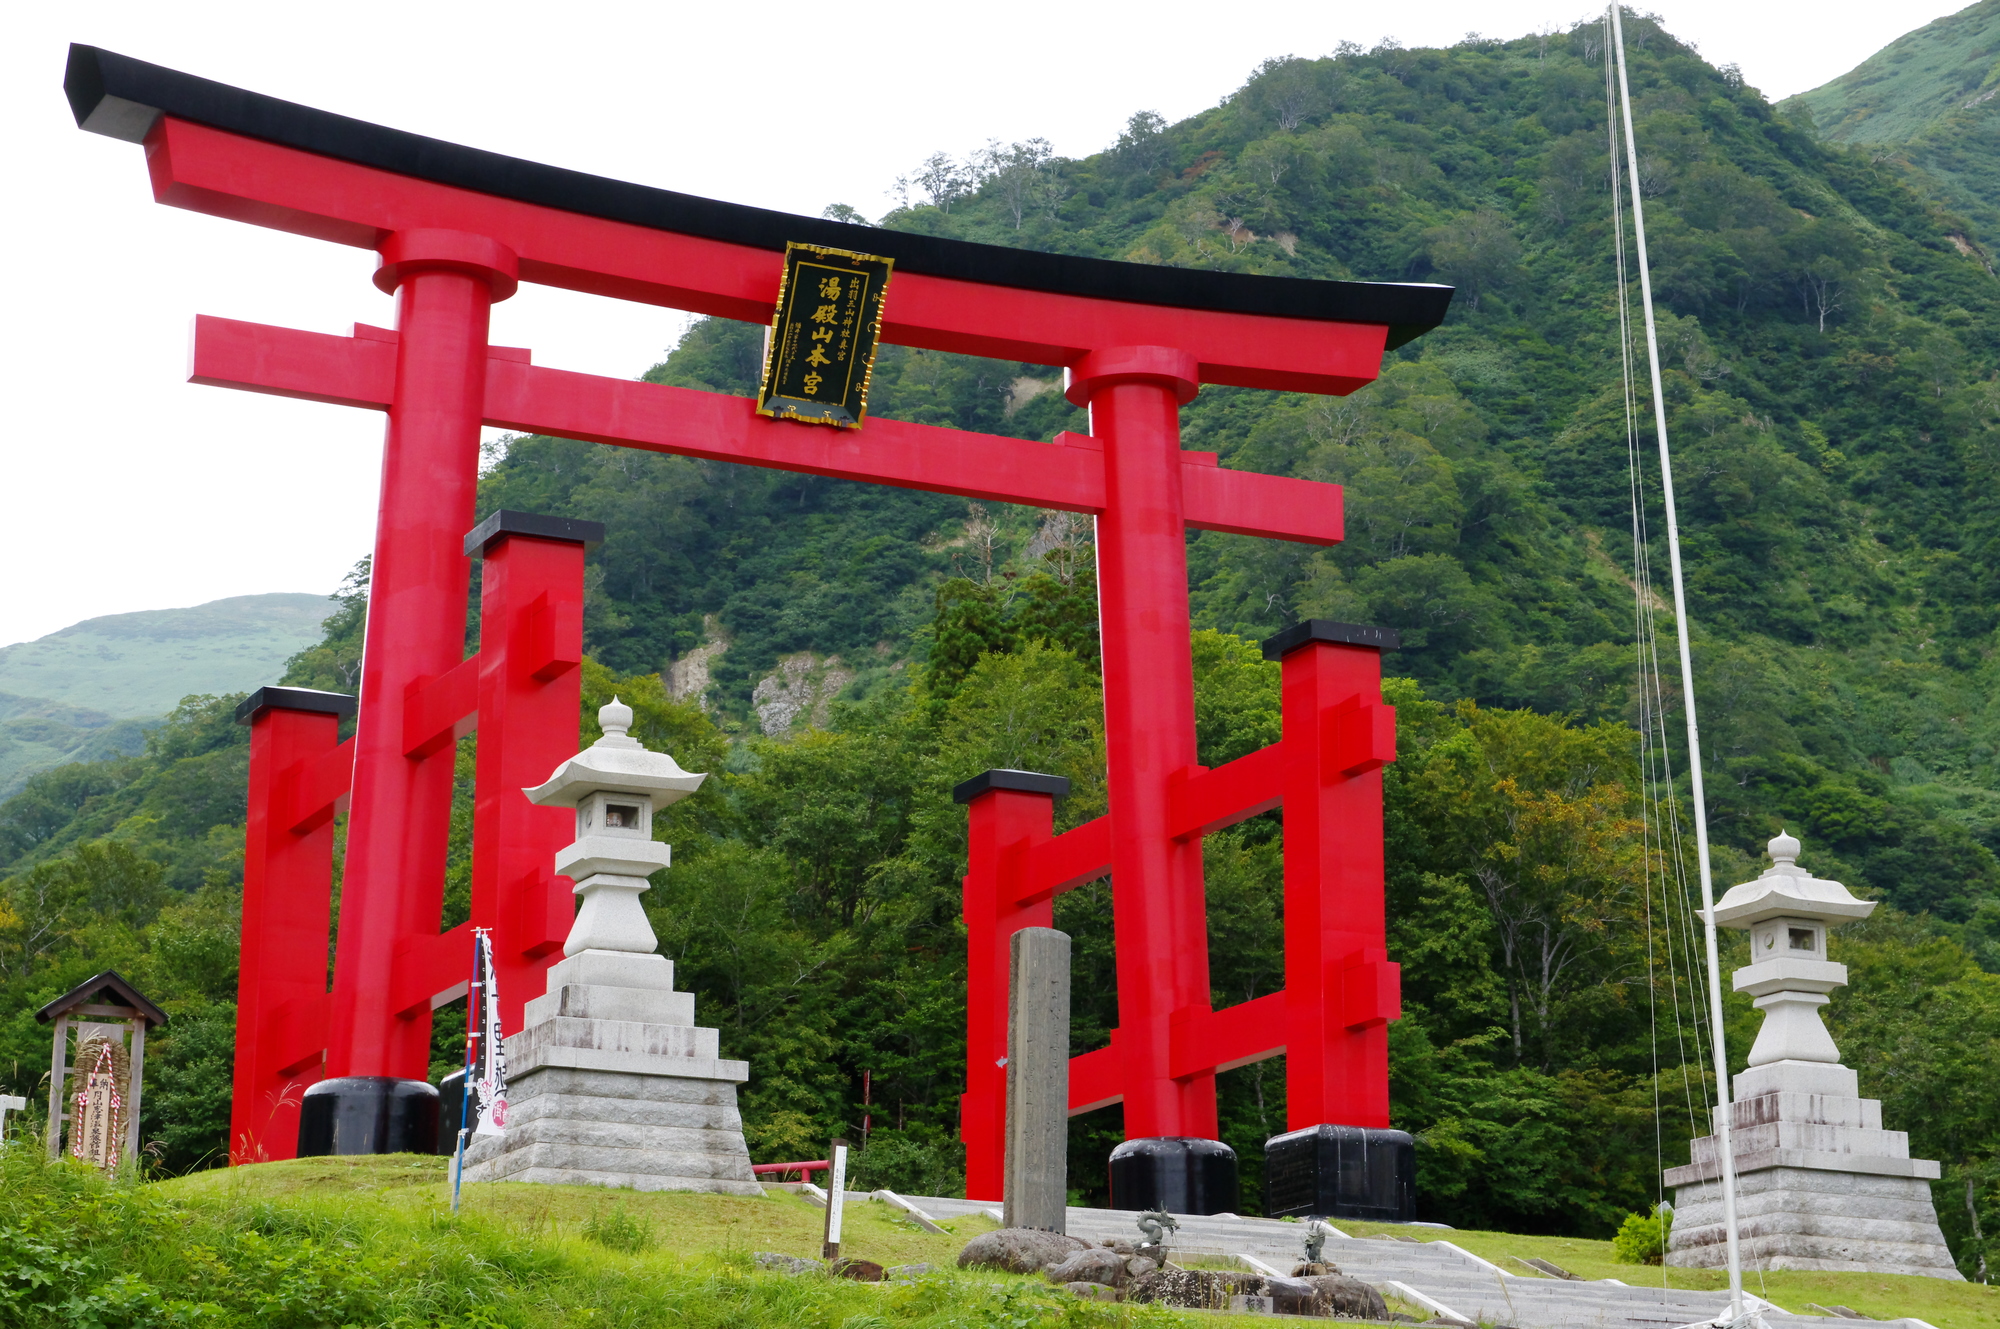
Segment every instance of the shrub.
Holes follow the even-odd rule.
[[[1661,1202],[1650,1216],[1633,1212],[1625,1218],[1613,1240],[1615,1258],[1622,1262],[1652,1265],[1662,1264],[1669,1240],[1673,1215],[1672,1207]]]

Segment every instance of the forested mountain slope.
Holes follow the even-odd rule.
[[[885,226],[1142,261],[1311,276],[1450,281],[1461,291],[1448,324],[1395,354],[1381,381],[1342,401],[1210,388],[1185,410],[1187,443],[1237,466],[1344,483],[1350,539],[1333,552],[1205,533],[1191,537],[1201,760],[1214,765],[1276,738],[1276,676],[1253,643],[1304,615],[1394,624],[1408,647],[1388,661],[1401,755],[1387,774],[1392,945],[1407,987],[1392,1043],[1396,1123],[1418,1132],[1423,1205],[1442,1222],[1600,1233],[1656,1197],[1658,1162],[1678,1160],[1704,1094],[1685,968],[1647,940],[1666,924],[1635,784],[1630,510],[1607,184],[1602,30],[1595,23],[1545,37],[1270,61],[1227,103],[1174,126],[1142,112],[1114,148],[1075,162],[1028,142],[923,162]],[[1803,836],[1808,865],[1888,904],[1837,942],[1855,982],[1830,1008],[1844,1047],[1918,1153],[1948,1162],[1941,1214],[1967,1268],[1978,1253],[1966,1203],[1990,1231],[2000,1134],[2000,966],[2000,716],[1993,707],[2000,285],[1904,165],[1824,142],[1646,20],[1629,21],[1641,158],[1666,346],[1722,881],[1742,880],[1780,825]],[[1051,770],[1074,780],[1063,826],[1104,807],[1089,531],[1052,515],[541,438],[513,439],[482,482],[481,504],[593,518],[610,530],[590,569],[585,717],[615,689],[640,710],[639,734],[716,777],[660,822],[676,861],[648,897],[663,945],[731,1055],[751,1060],[745,1123],[758,1158],[800,1158],[874,1114],[864,1179],[917,1193],[953,1186],[963,1016],[962,819],[950,786],[992,765]],[[193,698],[142,757],[51,771],[0,809],[5,1010],[20,1011],[112,959],[176,1011],[147,1104],[173,1167],[220,1143],[245,747],[225,699]],[[1086,424],[1056,391],[1058,370],[888,348],[872,406],[883,415],[1041,438]],[[1281,985],[1280,823],[1267,815],[1207,841],[1214,1001],[1232,1005]],[[1107,890],[1063,896],[1056,922],[1077,937],[1076,1050],[1098,1048],[1115,1022]],[[650,378],[741,395],[754,388],[761,328],[700,322]],[[1224,1134],[1245,1157],[1247,1213],[1259,1205],[1262,1140],[1285,1122],[1282,1062],[1219,1076]],[[350,586],[322,644],[294,659],[287,682],[339,688],[352,673],[366,601]],[[1116,1109],[1072,1122],[1072,1185],[1097,1196]],[[20,1016],[0,1026],[0,1061],[30,1093],[39,1029]],[[462,816],[444,923],[465,916]],[[1745,1002],[1730,1017],[1744,1047],[1757,1019]]]
[[[1027,143],[924,164],[911,202],[882,225],[1067,252],[1298,276],[1447,280],[1461,289],[1449,323],[1397,353],[1382,381],[1343,401],[1210,388],[1185,411],[1187,446],[1220,452],[1224,464],[1343,482],[1352,535],[1336,552],[1202,532],[1190,541],[1197,623],[1258,639],[1305,615],[1391,623],[1411,647],[1395,663],[1437,695],[1600,718],[1626,716],[1632,662],[1628,469],[1619,402],[1600,26],[1558,36],[1415,52],[1390,47],[1270,62],[1227,104],[1173,127],[1140,114],[1114,150],[1074,163]],[[1959,922],[2000,884],[1987,849],[2000,842],[2000,719],[1989,704],[1997,600],[1992,434],[1999,417],[2000,283],[1953,243],[1966,224],[1927,203],[1897,166],[1821,143],[1644,19],[1631,28],[1638,127],[1682,485],[1694,617],[1722,839],[1747,852],[1787,821],[1812,838],[1826,868]],[[789,652],[836,654],[865,681],[903,653],[938,574],[1006,569],[1042,530],[1035,513],[974,513],[950,499],[531,438],[517,441],[486,483],[487,503],[594,517],[611,524],[589,627],[591,649],[621,670],[663,670],[716,634],[729,648],[705,659],[722,713],[748,719],[750,688]],[[889,348],[877,375],[876,410],[891,416],[1044,438],[1085,421],[1058,396],[1055,370]],[[760,329],[703,322],[651,378],[734,393],[754,391]]]

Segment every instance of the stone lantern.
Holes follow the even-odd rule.
[[[1743,1072],[1734,1076],[1731,1123],[1740,1239],[1745,1264],[1767,1269],[1824,1269],[1960,1277],[1942,1238],[1928,1184],[1940,1174],[1937,1162],[1909,1158],[1907,1133],[1882,1129],[1880,1101],[1859,1098],[1857,1072],[1845,1066],[1820,1014],[1832,991],[1847,984],[1847,967],[1828,959],[1829,929],[1869,916],[1876,904],[1855,898],[1840,882],[1816,878],[1797,864],[1801,841],[1783,832],[1767,844],[1773,865],[1752,881],[1732,887],[1714,908],[1715,923],[1750,933],[1751,963],[1735,972],[1732,986],[1752,997],[1764,1018]],[[1692,1140],[1692,1163],[1666,1171],[1665,1182],[1676,1189],[1676,1212],[1667,1265],[1719,1268],[1726,1260],[1716,1136]]]
[[[694,997],[673,990],[673,963],[656,953],[657,941],[639,898],[649,887],[648,876],[670,865],[670,846],[652,839],[654,813],[695,792],[705,778],[628,736],[633,710],[615,699],[598,712],[604,737],[557,768],[546,782],[523,793],[538,805],[574,808],[577,840],[555,855],[555,871],[574,880],[581,903],[560,960],[548,970],[546,993],[526,1003],[523,1030],[504,1039],[509,1076],[508,1119],[503,1134],[475,1136],[467,1148],[464,1180],[586,1184],[759,1195],[742,1133],[735,1088],[749,1076],[746,1062],[719,1059],[717,1031],[694,1026]]]

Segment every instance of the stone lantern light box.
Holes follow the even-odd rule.
[[[1751,996],[1765,1018],[1748,1059],[1751,1068],[1786,1061],[1838,1064],[1840,1055],[1820,1016],[1831,992],[1847,983],[1847,968],[1826,958],[1828,927],[1868,918],[1877,905],[1854,897],[1842,883],[1816,878],[1796,865],[1801,843],[1783,832],[1768,844],[1773,866],[1753,881],[1733,887],[1715,907],[1716,924],[1750,932],[1751,963],[1733,974],[1734,988]]]

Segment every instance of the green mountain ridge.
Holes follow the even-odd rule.
[[[1351,538],[1336,552],[1201,532],[1189,539],[1196,624],[1256,640],[1306,615],[1380,622],[1401,628],[1409,648],[1395,662],[1438,696],[1620,719],[1631,706],[1631,575],[1626,452],[1618,407],[1599,25],[1543,40],[1471,40],[1449,50],[1347,49],[1321,60],[1271,60],[1226,104],[1175,126],[1140,114],[1113,151],[1070,162],[1023,143],[942,170],[931,201],[892,211],[881,226],[1108,257],[1300,276],[1453,281],[1461,291],[1447,324],[1392,355],[1382,381],[1342,401],[1208,388],[1183,413],[1185,442],[1233,465],[1345,483]],[[2000,285],[1955,240],[1967,227],[1910,184],[1907,169],[1816,140],[1645,18],[1633,21],[1634,89],[1686,526],[1691,598],[1721,841],[1748,859],[1782,823],[1803,827],[1830,870],[1966,922],[1991,890],[2000,835],[2000,715],[1990,705],[1997,579],[1986,440],[1999,417]],[[721,631],[728,650],[709,663],[717,712],[747,725],[751,689],[787,654],[838,655],[857,670],[856,693],[887,680],[900,642],[921,629],[937,577],[1025,574],[1047,514],[548,439],[516,439],[484,485],[482,502],[607,521],[587,627],[589,649],[618,670],[662,671]],[[1086,422],[1052,391],[1053,370],[888,347],[876,368],[874,411],[888,416],[1043,439]],[[713,319],[698,325],[649,379],[741,395],[755,391],[760,329]],[[1815,813],[1851,801],[1870,816]]]
[[[1975,224],[1988,239],[1980,255],[1990,266],[1993,237],[2000,236],[2000,109],[2000,0],[1981,1],[1903,36],[1840,78],[1788,100],[1783,109],[1810,119],[1817,132],[1830,141],[1864,147],[1873,155],[1908,164],[1911,182]]]
[[[1991,99],[1984,96],[2000,69],[2000,1],[1983,0],[1900,37],[1847,73],[1792,100],[1807,107],[1819,132],[1829,139],[1841,143],[1898,144],[1912,141],[1955,112],[1970,109]]]
[[[291,592],[231,597],[192,607],[124,613],[85,620],[40,638],[0,648],[0,798],[16,792],[31,774],[68,762],[132,755],[142,749],[144,729],[168,715],[188,695],[240,692],[276,678],[289,658],[319,640],[323,623],[335,608],[326,596]]]
[[[299,650],[319,640],[323,622],[334,610],[327,596],[304,593],[275,593],[230,597],[190,607],[132,612],[88,619],[34,640],[0,648],[0,691],[85,708],[116,718],[156,719],[167,714],[187,694],[241,691],[265,681]]]

